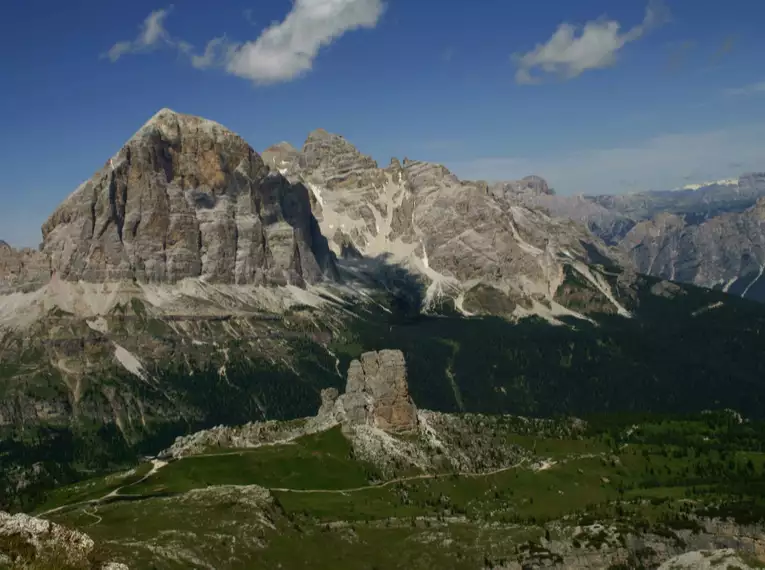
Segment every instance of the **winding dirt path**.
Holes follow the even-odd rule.
[[[518,468],[528,461],[525,457],[524,459],[513,465],[485,472],[476,473],[474,472],[455,472],[428,474],[396,478],[382,483],[372,484],[355,488],[337,489],[302,489],[280,488],[269,488],[269,491],[300,493],[327,493],[342,494],[361,491],[384,488],[399,483],[420,480],[424,480],[444,478],[455,476],[466,478],[488,477],[500,473]]]
[[[118,493],[123,489],[143,482],[162,468],[167,465],[167,462],[154,459],[152,462],[152,467],[150,471],[140,479],[134,482],[123,485],[113,490],[101,497],[75,503],[66,504],[35,515],[41,517],[59,512],[65,509],[69,509],[91,505],[96,505],[116,496],[122,496]],[[87,510],[83,509],[86,514],[100,518]]]

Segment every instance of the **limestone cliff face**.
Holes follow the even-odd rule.
[[[249,284],[299,284],[318,281],[326,271],[332,271],[332,259],[312,215],[307,190],[270,171],[256,152],[240,137],[215,122],[163,110],[151,118],[105,166],[67,198],[43,225],[44,252],[50,259],[51,269],[62,279],[96,282],[134,279],[140,282],[173,282],[190,277],[218,283]]]

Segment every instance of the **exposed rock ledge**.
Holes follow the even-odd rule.
[[[30,561],[51,561],[51,567],[96,568],[103,570],[130,570],[124,564],[113,562],[94,566],[91,559],[94,551],[94,542],[88,535],[51,522],[24,514],[11,515],[0,511],[0,540],[0,547],[0,567],[9,564],[25,568]]]

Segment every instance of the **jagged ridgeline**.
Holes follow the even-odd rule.
[[[322,388],[343,386],[349,362],[367,350],[402,349],[409,365],[411,393],[420,407],[431,410],[583,415],[607,411],[680,411],[733,407],[750,416],[763,416],[764,308],[715,292],[677,285],[632,273],[622,258],[580,224],[555,219],[486,183],[461,181],[441,166],[406,160],[382,168],[341,137],[320,130],[310,134],[302,150],[282,143],[259,155],[242,138],[213,122],[163,110],[151,119],[101,170],[69,196],[44,224],[41,250],[17,250],[0,243],[0,507],[33,501],[46,487],[135,460],[169,445],[176,436],[213,425],[308,416],[318,408]],[[549,192],[534,176],[516,184],[520,187]]]

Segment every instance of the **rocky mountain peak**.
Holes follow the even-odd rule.
[[[535,175],[531,175],[523,178],[521,180],[522,183],[526,183],[527,187],[537,193],[544,194],[552,195],[555,193],[549,187],[547,181],[543,178],[539,176]]]
[[[300,162],[301,168],[307,170],[322,170],[322,177],[328,177],[338,181],[343,181],[350,175],[363,169],[377,168],[377,164],[371,157],[364,155],[352,144],[340,135],[330,133],[323,129],[318,129],[309,134],[303,147]]]
[[[535,197],[544,196],[554,196],[555,192],[551,189],[545,179],[536,175],[531,175],[518,180],[494,183],[489,186],[489,191],[496,196],[503,196],[513,200],[522,199],[526,201]]]
[[[312,131],[308,134],[306,142],[310,141],[325,140],[344,140],[344,138],[340,135],[328,132],[328,131],[322,128],[319,128]]]
[[[273,169],[278,171],[283,174],[288,174],[293,167],[296,166],[297,161],[301,152],[288,142],[280,142],[270,147],[263,152],[261,156],[266,165]]]
[[[64,279],[96,282],[128,280],[143,282],[175,282],[189,277],[219,283],[298,284],[319,280],[332,260],[316,234],[306,188],[291,185],[285,178],[271,173],[259,155],[239,136],[215,122],[163,109],[152,117],[105,166],[67,198],[43,225],[43,251],[50,257],[52,270]]]

